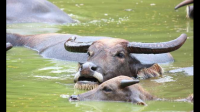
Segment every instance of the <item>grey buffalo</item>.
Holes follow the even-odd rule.
[[[58,24],[65,23],[71,23],[75,22],[74,20],[56,6],[50,2],[46,0],[6,0],[6,23],[44,23],[54,23]]]
[[[101,37],[85,36],[81,36],[70,34],[65,34],[51,33],[45,34],[27,35],[23,35],[12,33],[7,33],[6,36],[6,42],[12,44],[12,46],[22,46],[35,50],[42,56],[46,58],[50,58],[55,59],[65,60],[79,62],[83,63],[84,62],[87,60],[87,54],[85,53],[74,53],[66,51],[64,47],[64,44],[69,38],[74,37],[78,38],[81,42],[95,41],[107,37]]]

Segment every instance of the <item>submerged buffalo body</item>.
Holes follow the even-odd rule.
[[[80,41],[84,42],[88,40],[93,41],[94,41],[107,37],[100,37],[84,36],[84,37],[76,35],[68,34],[62,34],[52,33],[44,34],[28,35],[24,35],[9,33],[7,33],[6,36],[6,42],[12,44],[12,46],[23,46],[29,48],[33,49],[31,50],[36,50],[39,54],[46,58],[50,58],[64,60],[80,62],[82,63],[86,61],[87,59],[87,54],[85,53],[74,53],[66,51],[64,47],[64,44],[69,38],[74,37],[78,38]]]
[[[104,39],[99,40],[92,43],[84,43],[76,42],[76,39],[72,39],[70,38],[65,44],[65,46],[66,50],[74,52],[87,52],[88,56],[87,61],[84,63],[80,64],[79,70],[75,75],[74,80],[75,84],[75,88],[82,89],[92,89],[94,88],[103,82],[107,80],[117,76],[120,74],[125,74],[128,76],[132,77],[145,79],[162,75],[162,68],[157,64],[158,62],[151,63],[145,64],[138,60],[135,55],[132,55],[132,53],[146,54],[147,56],[147,60],[153,60],[152,56],[147,54],[153,54],[165,53],[173,51],[181,47],[181,46],[185,41],[188,37],[184,34],[181,35],[181,36],[174,40],[166,42],[156,43],[148,43],[130,42],[126,41],[128,40],[114,38]],[[160,60],[164,59],[162,56],[162,58],[156,57]]]
[[[27,35],[23,35],[11,33],[7,33],[6,36],[6,42],[10,44],[6,44],[8,49],[8,45],[12,44],[12,46],[23,46],[29,48],[33,49],[31,50],[36,50],[39,54],[46,58],[60,59],[62,60],[73,61],[77,62],[84,63],[87,61],[87,53],[71,52],[67,51],[64,46],[64,43],[68,40],[72,38],[76,38],[76,42],[77,41],[81,43],[93,43],[93,42],[98,40],[108,38],[112,38],[110,37],[90,36],[80,36],[72,34],[65,34],[51,33],[45,34]],[[164,63],[173,62],[174,60],[170,53],[154,54],[136,54],[132,53],[131,55],[137,59],[138,59],[143,63],[149,64],[156,63]],[[150,57],[150,61],[149,59]]]
[[[34,22],[50,23],[71,23],[76,22],[70,18],[66,13],[61,10],[56,6],[50,2],[46,0],[6,0],[6,23],[30,23]]]
[[[96,88],[85,93],[84,93],[77,95],[72,95],[69,97],[69,101],[85,101],[89,100],[104,101],[117,101],[130,102],[135,103],[141,105],[147,105],[145,102],[145,101],[150,100],[161,100],[160,98],[156,98],[158,97],[152,95],[141,86],[142,85],[136,84],[140,81],[138,79],[132,78],[125,76],[118,76],[116,77],[111,79],[104,82]],[[174,100],[177,101],[184,101],[193,102],[193,94],[192,94],[187,97],[188,98]],[[166,100],[165,98],[164,100]]]

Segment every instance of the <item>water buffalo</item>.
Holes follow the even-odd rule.
[[[67,14],[58,8],[58,7],[46,0],[6,0],[6,23],[28,23],[32,22],[52,23],[71,23],[76,22],[70,18]]]
[[[188,35],[184,34],[180,35],[177,39],[171,41],[159,43],[148,43],[128,42],[127,40],[119,39],[108,37],[81,36],[69,34],[62,34],[52,33],[48,34],[26,35],[21,35],[17,34],[7,33],[6,38],[6,42],[10,42],[14,46],[24,46],[32,49],[38,51],[39,54],[46,58],[52,58],[64,60],[73,61],[84,63],[80,65],[79,71],[75,75],[74,80],[76,88],[87,89],[91,89],[97,86],[101,83],[111,78],[118,76],[118,74],[129,74],[129,76],[144,78],[156,77],[162,74],[162,68],[157,63],[163,63],[174,62],[173,58],[170,53],[166,53],[178,49],[185,41]],[[83,53],[87,51],[88,48],[88,53]],[[74,50],[76,52],[70,52]]]
[[[89,100],[104,101],[117,101],[130,102],[135,103],[141,105],[148,105],[144,102],[147,100],[167,100],[158,98],[157,97],[152,95],[141,86],[142,85],[136,84],[140,81],[137,79],[125,76],[117,76],[117,77],[110,79],[104,82],[96,88],[85,93],[84,93],[77,95],[72,95],[69,97],[69,101],[85,101]],[[180,99],[174,101],[184,101],[193,102],[193,94],[191,95],[185,99]]]
[[[175,10],[183,6],[193,3],[193,0],[184,0],[184,1],[180,3],[176,6],[175,5]],[[187,13],[186,17],[189,18],[193,19],[193,10],[194,12],[193,6],[187,6]]]
[[[117,76],[120,74],[127,74],[127,76],[145,79],[162,75],[162,68],[156,63],[151,63],[145,64],[140,62],[132,53],[146,54],[149,61],[154,56],[147,55],[148,54],[156,54],[170,52],[176,50],[181,47],[187,38],[187,34],[182,34],[181,36],[176,39],[171,41],[158,43],[150,43],[130,42],[126,41],[128,40],[112,38],[99,40],[92,43],[84,43],[76,42],[76,39],[72,39],[70,38],[65,44],[65,46],[66,50],[74,52],[87,52],[88,56],[87,62],[80,64],[79,70],[78,71],[75,75],[74,80],[75,84],[75,88],[82,89],[92,89],[96,87],[103,82],[107,80]],[[163,58],[156,57],[159,59],[157,60],[162,60]]]

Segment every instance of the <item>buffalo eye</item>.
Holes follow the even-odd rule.
[[[112,92],[112,88],[111,90],[110,88],[105,86],[102,90],[105,92]]]
[[[95,52],[89,51],[87,53],[88,57],[92,56],[94,53]]]
[[[87,55],[90,56],[91,55],[90,52],[87,52]]]
[[[116,56],[120,58],[124,58],[125,55],[122,53],[118,53],[114,56]]]

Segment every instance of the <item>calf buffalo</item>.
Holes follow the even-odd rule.
[[[76,39],[69,39],[65,44],[65,46],[66,50],[76,52],[87,52],[88,56],[87,62],[80,64],[79,70],[75,75],[74,80],[75,84],[75,88],[82,89],[92,89],[94,88],[103,82],[107,80],[117,76],[120,74],[127,74],[127,76],[145,79],[162,75],[162,68],[156,63],[145,64],[143,63],[135,57],[132,53],[154,54],[165,53],[170,52],[176,50],[181,47],[187,38],[186,34],[182,34],[181,36],[174,40],[166,42],[156,43],[148,43],[130,42],[126,41],[128,40],[114,38],[104,39],[99,40],[92,43],[81,43],[76,42],[75,43]],[[146,59],[151,60],[150,56]],[[160,61],[164,58],[159,58]]]
[[[135,103],[141,105],[148,105],[144,102],[147,100],[161,100],[160,98],[156,98],[158,97],[152,95],[141,86],[139,84],[135,84],[139,82],[139,80],[138,79],[132,78],[125,76],[118,76],[116,77],[111,79],[104,82],[96,88],[85,93],[84,93],[77,95],[72,95],[69,97],[69,101],[85,101],[89,100],[104,101],[117,101],[130,102]],[[193,94],[191,94],[188,98],[175,100],[176,101],[184,101],[193,102]]]
[[[139,82],[139,80],[137,79],[133,79],[129,77],[125,76],[119,76],[114,78],[113,78],[104,82],[96,88],[85,93],[84,93],[77,95],[71,95],[69,99],[71,101],[85,101],[89,100],[106,101],[119,101],[130,102],[145,105],[145,100],[154,100],[157,98],[153,96],[145,90],[139,84],[135,84]]]

